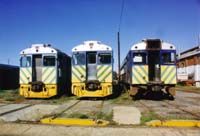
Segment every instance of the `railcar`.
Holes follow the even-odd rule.
[[[102,43],[98,41],[85,41],[84,43],[77,46],[72,49],[72,87],[71,89],[73,94],[80,97],[103,97],[111,95],[113,91],[113,51],[111,47]]]
[[[176,76],[176,49],[174,45],[169,43],[164,42],[159,39],[146,39],[141,42],[133,45],[129,51],[123,62],[121,69],[121,77],[123,83],[125,83],[129,90],[132,96],[136,96],[139,92],[142,89],[148,92],[157,91],[164,91],[172,97],[175,95],[175,86],[177,81]]]
[[[21,95],[27,98],[49,98],[57,95],[66,94],[70,94],[71,78],[71,58],[66,54],[55,48],[51,47],[51,45],[49,44],[34,44],[29,48],[24,49],[20,53],[21,56],[20,61],[20,87],[19,91],[20,95]]]
[[[19,67],[17,66],[2,64],[0,64],[0,90],[2,90],[17,89],[19,86]]]

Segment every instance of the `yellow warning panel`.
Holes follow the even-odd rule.
[[[155,127],[158,126],[173,127],[200,127],[200,121],[198,120],[170,120],[162,121],[158,120],[154,120],[146,123],[147,126],[151,126]]]
[[[41,122],[43,124],[49,124],[64,125],[74,125],[89,126],[106,126],[110,123],[108,121],[102,120],[85,119],[67,118],[54,118],[56,119],[48,118],[44,118],[46,119],[42,119]]]
[[[170,126],[181,127],[196,127],[198,122],[199,121],[193,120],[170,120],[166,121],[163,121],[162,124],[163,126],[167,126],[172,127]]]
[[[159,120],[153,120],[151,121],[146,123],[147,126],[151,126],[155,127],[163,125],[161,124],[163,123]]]

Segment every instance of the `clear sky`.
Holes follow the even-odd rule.
[[[0,63],[7,63],[10,58],[10,64],[19,65],[19,52],[23,49],[29,47],[34,43],[50,43],[55,47],[70,55],[72,48],[86,40],[97,40],[113,47],[115,55],[115,66],[117,66],[117,34],[119,23],[119,19],[122,0],[0,0]],[[200,33],[200,0],[125,0],[123,16],[121,26],[121,62],[133,43],[137,43],[146,38],[159,38],[167,42],[175,44],[178,49],[180,46],[182,51],[198,45],[198,33]]]

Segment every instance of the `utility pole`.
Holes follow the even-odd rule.
[[[121,78],[120,65],[120,32],[118,32],[118,78],[119,82]]]

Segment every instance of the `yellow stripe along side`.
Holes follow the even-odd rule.
[[[112,82],[112,66],[108,65],[98,65],[97,68],[97,79],[101,82]]]
[[[146,65],[136,65],[138,66],[133,66],[132,69],[132,84],[146,84],[147,83],[149,79],[148,78],[148,66]]]
[[[161,66],[161,81],[164,81],[165,84],[176,84],[176,66],[164,65],[165,66]]]
[[[20,68],[20,84],[27,84],[32,81],[32,68]]]
[[[48,84],[55,84],[56,82],[56,68],[54,67],[43,67],[42,70],[42,79],[43,83]]]
[[[86,67],[84,66],[78,65],[76,66],[72,66],[72,82],[84,82],[86,77]]]

